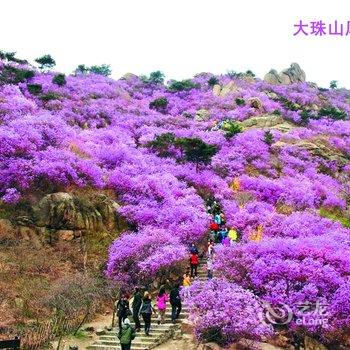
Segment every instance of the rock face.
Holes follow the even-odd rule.
[[[213,87],[213,94],[216,96],[220,96],[221,90],[221,86],[219,84],[215,84]]]
[[[134,74],[129,72],[129,73],[124,74],[121,78],[121,80],[132,81],[138,79],[138,76]]]
[[[196,119],[198,121],[205,121],[209,120],[210,116],[210,112],[208,110],[204,109],[201,109],[196,112],[195,120]]]
[[[35,226],[46,227],[57,230],[84,231],[93,231],[110,230],[114,229],[118,222],[116,211],[119,206],[118,204],[103,194],[98,194],[89,200],[63,192],[50,194],[42,198],[39,202],[33,209]],[[63,236],[67,237],[72,235],[66,232]]]
[[[256,97],[252,97],[248,99],[248,104],[253,108],[261,110],[263,109],[263,105],[260,99]]]
[[[294,83],[305,82],[306,78],[306,74],[305,73],[300,67],[298,63],[292,63],[290,67],[284,70],[280,73],[273,69],[265,75],[264,80],[266,82],[272,84],[282,84],[289,85]]]
[[[48,237],[58,239],[64,241],[69,241],[82,236],[88,232],[105,232],[120,231],[122,225],[124,225],[117,213],[119,206],[116,202],[104,194],[99,193],[88,196],[84,196],[61,192],[45,195],[40,201],[29,208],[27,212],[9,219],[0,219],[0,230],[2,234],[18,235],[23,239],[32,240],[32,237],[38,236],[44,239]]]
[[[317,138],[319,139],[307,140],[301,140],[293,144],[308,151],[314,156],[317,156],[325,159],[329,161],[335,161],[341,165],[345,165],[349,162],[347,157],[337,149],[333,147],[328,143],[327,139]],[[286,145],[286,143],[282,141],[278,141],[273,147],[282,147]]]
[[[275,126],[283,123],[284,121],[282,117],[278,115],[265,115],[263,116],[252,117],[250,118],[245,120],[241,123],[244,128],[252,128],[250,127],[263,128],[273,127]]]
[[[278,73],[275,69],[271,69],[266,75],[265,74],[264,81],[270,84],[277,84],[282,83],[282,81]]]
[[[231,81],[223,87],[221,91],[220,96],[224,97],[225,96],[229,93],[239,92],[239,89],[235,82],[233,81]]]
[[[240,89],[236,84],[234,81],[231,81],[221,88],[222,87],[218,84],[217,84],[213,86],[213,94],[216,96],[225,97],[227,94],[232,93],[239,92],[240,90]]]

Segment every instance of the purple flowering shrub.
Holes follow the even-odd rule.
[[[214,341],[223,344],[237,342],[243,338],[255,340],[260,340],[268,338],[273,335],[273,331],[272,326],[262,322],[263,308],[259,300],[252,292],[248,291],[233,283],[228,282],[222,279],[213,279],[207,282],[195,282],[189,287],[182,290],[183,296],[190,309],[191,315],[190,319],[194,324],[197,338],[201,341],[206,342],[210,342]]]
[[[107,276],[124,288],[130,289],[139,283],[149,284],[161,271],[163,274],[165,269],[169,269],[175,264],[182,261],[188,255],[186,246],[180,243],[178,237],[163,229],[159,229],[149,226],[137,233],[124,233],[119,239],[114,242],[109,251],[109,259],[106,270]]]
[[[311,323],[297,324],[293,318],[288,328],[293,331],[302,332],[327,340],[330,334],[335,331],[337,322],[341,322],[348,327],[347,317],[338,318],[339,308],[339,296],[349,281],[350,265],[349,234],[343,232],[295,239],[278,238],[265,240],[258,243],[239,244],[235,247],[223,247],[218,249],[216,259],[216,268],[219,274],[231,282],[251,291],[265,301],[276,307],[284,303],[292,310],[294,314],[298,314],[300,306],[309,303],[320,303],[327,306],[325,316],[327,322],[320,324]]]
[[[272,85],[257,79],[231,74],[217,76],[207,73],[200,74],[188,81],[177,83],[174,88],[132,75],[116,80],[98,74],[77,72],[65,77],[66,84],[56,84],[53,79],[59,72],[34,72],[30,65],[0,61],[0,203],[15,204],[34,195],[81,188],[108,189],[120,205],[119,212],[131,228],[114,242],[109,251],[106,274],[119,285],[130,288],[172,271],[184,261],[188,244],[199,242],[206,238],[210,216],[206,213],[205,200],[214,197],[223,208],[228,227],[238,230],[242,239],[236,247],[219,249],[216,261],[219,272],[231,281],[216,280],[205,285],[206,292],[195,296],[196,285],[189,300],[196,306],[192,309],[198,337],[203,338],[212,330],[219,329],[223,342],[235,341],[240,335],[257,339],[270,333],[269,327],[260,325],[256,317],[262,301],[292,303],[319,300],[329,303],[328,326],[304,327],[291,323],[289,330],[296,333],[305,331],[312,335],[319,333],[328,341],[332,334],[339,339],[349,326],[349,320],[342,303],[348,300],[348,244],[349,230],[341,225],[349,220],[348,207],[350,199],[350,152],[349,91],[342,89],[322,90],[310,84]],[[162,157],[148,145],[158,137],[171,132],[177,138],[197,138],[219,150],[208,163],[197,169],[194,164],[185,160],[179,149],[171,150],[174,157]],[[219,299],[222,310],[221,317],[211,313],[205,297],[213,304],[219,290],[225,291]],[[256,124],[269,118],[281,124],[263,127],[242,125],[253,116]],[[225,121],[239,125],[239,133],[226,137]],[[154,100],[167,101],[163,108],[154,108]],[[260,235],[260,242],[251,242],[257,231]],[[272,138],[267,142],[265,135],[268,130]],[[325,213],[337,222],[321,217]],[[229,298],[230,293],[238,298],[235,302]],[[248,307],[244,307],[238,300],[244,300]],[[10,76],[14,71],[18,76]]]

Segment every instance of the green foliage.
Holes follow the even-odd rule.
[[[161,97],[154,100],[155,101],[150,102],[149,107],[151,109],[156,109],[158,111],[163,111],[163,113],[168,105],[168,101],[165,97]]]
[[[26,69],[22,69],[10,66],[4,66],[4,67],[0,72],[0,85],[3,84],[17,84],[25,81],[31,78],[35,75],[34,71]]]
[[[229,70],[228,72],[227,70],[227,75],[231,78],[241,78],[243,77],[243,73],[234,71],[235,70]]]
[[[162,84],[164,83],[164,79],[165,77],[164,73],[158,70],[158,71],[151,72],[149,77],[148,80],[149,83],[158,84]]]
[[[48,102],[52,100],[56,100],[60,98],[60,95],[54,92],[49,92],[40,96],[40,99],[45,102]]]
[[[19,59],[16,57],[15,58],[16,52],[8,52],[0,50],[0,58],[1,60],[5,60],[22,64],[24,64],[29,63],[25,60]]]
[[[100,65],[94,65],[89,68],[89,72],[96,74],[107,76],[111,75],[112,72],[111,69],[110,65],[104,64]]]
[[[74,338],[80,340],[85,340],[89,338],[89,335],[84,331],[80,329],[79,330],[73,333],[72,336]]]
[[[184,159],[188,161],[196,164],[197,171],[200,164],[206,165],[210,163],[213,156],[217,153],[218,149],[216,146],[207,144],[198,138],[188,138],[179,138],[175,141],[175,145],[179,147],[183,151],[184,155]]]
[[[39,64],[39,68],[43,70],[44,69],[49,69],[53,68],[56,64],[55,60],[51,57],[52,56],[47,54],[43,56],[36,59],[34,60]]]
[[[62,73],[58,74],[57,74],[53,77],[52,82],[53,83],[58,85],[59,86],[63,86],[67,83],[66,82],[65,74],[60,74]]]
[[[271,146],[274,142],[274,137],[271,131],[270,130],[266,130],[268,131],[265,131],[264,136],[264,140],[263,140],[267,145]]]
[[[170,82],[169,89],[171,91],[186,91],[197,88],[200,86],[189,79],[185,79],[187,80],[178,81],[174,80]]]
[[[75,73],[87,74],[89,71],[89,67],[85,66],[87,65],[81,64],[75,69]]]
[[[332,80],[330,83],[330,88],[333,89],[337,89],[338,87],[338,82],[336,80]]]
[[[245,73],[241,72],[237,72],[233,70],[229,70],[228,72],[227,70],[227,75],[231,78],[241,79],[245,77],[255,77],[255,75],[251,70],[247,70]]]
[[[85,74],[92,73],[107,76],[111,75],[112,71],[110,65],[105,64],[99,65],[94,65],[90,67],[89,67],[84,64],[80,64],[75,70],[74,72],[77,74]]]
[[[341,224],[347,228],[350,228],[350,218],[343,216],[344,215],[340,212],[332,211],[325,208],[321,208],[320,210],[320,214],[323,218],[324,217],[331,219],[331,220],[340,222]]]
[[[279,99],[282,103],[285,108],[290,110],[293,111],[298,111],[300,109],[300,105],[289,100],[283,97],[280,97]]]
[[[245,73],[246,76],[251,77],[255,77],[256,76],[255,73],[254,74],[251,70],[247,70]]]
[[[176,138],[174,133],[165,133],[160,135],[159,136],[158,134],[154,140],[147,143],[146,146],[150,148],[157,153],[158,156],[163,157],[167,157],[171,155],[170,148],[173,144],[174,146],[175,140]]]
[[[274,110],[272,114],[277,115],[281,115],[281,114],[280,110],[276,109],[277,110]]]
[[[140,78],[144,83],[149,84],[164,84],[164,80],[165,76],[164,73],[158,70],[158,71],[151,72],[149,76],[144,75],[140,76]]]
[[[222,130],[226,131],[225,132],[225,137],[229,139],[230,138],[231,138],[235,135],[243,131],[243,129],[241,125],[235,121],[231,120],[230,120],[223,122]]]
[[[245,100],[242,98],[236,98],[235,101],[238,106],[242,106],[245,105]]]
[[[337,108],[332,106],[328,106],[321,109],[318,114],[320,118],[321,117],[328,117],[335,120],[345,120],[347,116],[347,113]]]
[[[217,153],[218,149],[216,146],[210,145],[204,142],[198,138],[177,138],[174,133],[165,133],[157,136],[154,140],[147,143],[145,147],[148,147],[155,151],[161,157],[168,157],[176,154],[174,152],[175,149],[179,150],[182,155],[178,160],[181,161],[187,161],[192,162],[196,164],[196,168],[198,171],[198,167],[201,163],[205,165],[210,163],[213,155]]]
[[[0,59],[4,60],[13,61],[15,57],[16,52],[7,52],[0,50]]]
[[[36,95],[42,93],[42,85],[40,84],[27,84],[27,88],[30,93],[34,95]]]
[[[219,84],[219,79],[218,81],[217,77],[214,76],[212,77],[208,80],[208,84],[209,86],[213,86]]]
[[[300,121],[301,126],[302,125],[305,126],[309,123],[310,117],[310,115],[308,111],[304,110],[300,113],[301,120]]]

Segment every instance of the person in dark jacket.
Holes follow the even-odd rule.
[[[145,324],[145,335],[149,335],[150,330],[152,313],[156,313],[154,308],[152,305],[152,303],[150,295],[148,292],[145,292],[139,312],[142,316]]]
[[[138,287],[136,287],[135,290],[133,297],[132,307],[133,319],[135,323],[136,332],[139,332],[141,329],[140,319],[139,316],[139,312],[142,302],[142,296]]]
[[[122,325],[122,323],[128,316],[131,313],[129,307],[129,302],[126,294],[122,294],[116,305],[118,320],[119,329],[121,329]]]
[[[177,284],[171,289],[170,294],[170,302],[172,310],[171,318],[173,323],[177,322],[176,321],[176,319],[178,319],[181,312],[182,306],[181,297],[179,291],[179,284]]]
[[[197,248],[194,243],[192,245],[191,243],[190,249],[190,253],[193,254],[197,254],[199,253]]]
[[[131,350],[131,343],[132,341],[135,337],[136,336],[134,328],[130,325],[130,321],[127,317],[122,324],[122,326],[120,329],[118,336],[121,346],[121,350]]]

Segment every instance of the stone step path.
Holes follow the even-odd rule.
[[[143,329],[137,333],[135,338],[132,342],[131,350],[150,350],[163,343],[178,334],[181,334],[181,330],[180,323],[183,321],[188,319],[189,315],[189,311],[187,305],[182,305],[182,310],[177,323],[173,324],[171,320],[171,305],[168,303],[165,315],[165,320],[164,324],[158,324],[156,316],[152,318],[150,334],[148,336],[144,334]],[[106,331],[106,334],[100,335],[98,340],[92,345],[87,348],[89,350],[122,350],[117,335],[117,327],[113,331]],[[205,262],[202,261],[198,269],[198,280],[207,280],[206,266]],[[142,323],[142,317],[141,319],[141,325]]]

